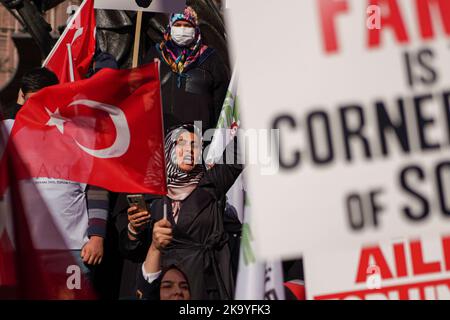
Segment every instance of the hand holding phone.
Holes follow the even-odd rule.
[[[146,205],[145,200],[142,194],[135,195],[127,195],[128,203],[130,207],[128,210],[128,220],[132,230],[131,231],[135,233],[139,233],[150,221],[150,213],[149,213]]]

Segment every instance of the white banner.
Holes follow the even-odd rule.
[[[255,238],[249,225],[250,222],[253,217],[251,205],[247,201],[244,211],[244,221],[242,229],[242,233],[240,251],[239,266],[236,284],[235,295],[236,300],[285,300],[284,282],[284,278],[281,261],[270,261],[266,262],[262,261],[255,255],[254,246],[259,240]]]
[[[94,8],[101,9],[128,10],[133,11],[145,11],[156,12],[175,13],[182,12],[185,6],[185,0],[95,0]]]
[[[450,1],[409,1],[316,0],[302,1],[278,0],[230,0],[229,31],[236,58],[240,61],[240,93],[242,108],[242,120],[248,129],[280,128],[280,170],[274,175],[261,175],[261,165],[249,165],[249,188],[255,214],[252,221],[256,238],[260,239],[257,249],[262,258],[296,257],[305,249],[360,244],[403,236],[414,236],[431,234],[450,229],[450,41]],[[270,25],[261,32],[261,21],[270,21]],[[382,7],[368,5],[378,2]]]
[[[368,300],[450,300],[450,236],[435,237],[420,239],[384,242],[363,247],[357,247],[319,252],[315,251],[305,254],[304,263],[306,291],[309,299]]]

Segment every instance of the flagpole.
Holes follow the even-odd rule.
[[[135,33],[134,46],[133,57],[132,64],[132,68],[136,68],[138,66],[139,56],[140,38],[141,34],[142,16],[143,12],[141,11],[137,11],[137,16]]]
[[[163,219],[167,220],[167,205],[165,201],[164,200],[163,209]]]
[[[75,81],[74,76],[73,60],[72,57],[71,44],[67,44],[68,57],[69,61],[69,67],[70,81],[73,82]]]

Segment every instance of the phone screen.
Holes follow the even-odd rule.
[[[127,195],[127,198],[129,206],[135,206],[143,210],[147,210],[146,205],[144,198],[142,194],[137,194],[139,195]]]

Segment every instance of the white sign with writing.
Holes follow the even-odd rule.
[[[433,234],[450,228],[450,1],[396,1],[330,0],[291,1],[287,0],[230,0],[229,32],[234,54],[239,61],[242,122],[246,129],[280,129],[279,151],[280,169],[274,174],[262,175],[261,165],[249,166],[249,183],[254,215],[254,230],[260,242],[257,251],[263,258],[296,257],[305,249],[360,244],[401,236]],[[262,32],[261,25],[270,20]]]
[[[308,299],[323,300],[450,300],[450,236],[435,236],[424,239],[419,239],[388,241],[369,245],[335,250],[305,252],[304,259],[305,284]]]

